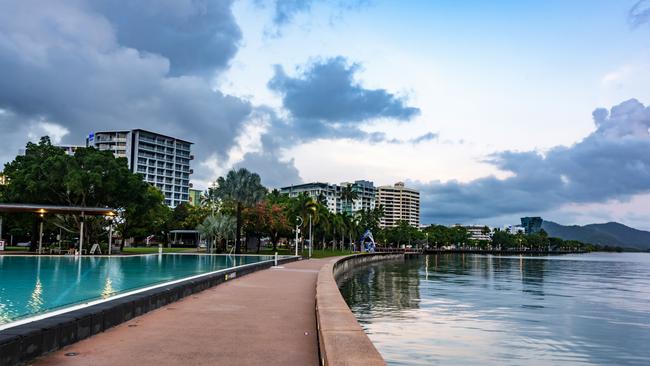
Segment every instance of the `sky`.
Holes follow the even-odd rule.
[[[253,0],[224,1],[194,0],[116,0],[18,1],[0,0],[0,165],[10,161],[25,144],[47,134],[58,144],[83,144],[86,134],[97,130],[143,128],[194,141],[194,186],[204,188],[231,168],[245,167],[260,174],[265,185],[275,187],[314,181],[337,183],[365,178],[383,186],[401,181],[421,191],[422,223],[507,225],[517,223],[520,216],[535,215],[567,225],[614,221],[650,231],[650,3],[646,0],[505,1]]]

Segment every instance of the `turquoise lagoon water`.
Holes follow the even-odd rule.
[[[380,263],[358,269],[340,283],[342,293],[367,333],[389,364],[400,365],[650,365],[650,254],[632,253],[614,254],[594,253],[590,254],[547,257],[507,257],[472,255],[440,255],[402,261]]]
[[[153,255],[100,257],[44,256],[0,256],[0,325],[22,318],[81,303],[110,297],[121,293],[162,283],[236,266],[271,260],[273,256],[226,256],[218,255],[157,254]]]

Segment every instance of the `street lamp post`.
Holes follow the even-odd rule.
[[[42,248],[43,230],[44,212],[41,212],[39,215],[39,236],[38,241],[39,245],[38,252],[40,254],[42,254]]]
[[[297,216],[296,219],[296,227],[295,232],[296,230],[295,249],[295,256],[298,256],[298,242],[299,228],[302,226],[303,222],[302,218],[299,216]]]
[[[310,240],[309,247],[309,258],[313,257],[312,256],[313,237],[312,236],[312,216],[310,213],[309,220],[309,242]]]
[[[109,222],[109,227],[108,246],[108,255],[111,255],[112,249],[112,244],[113,224],[113,216],[111,215],[110,214],[107,218]]]

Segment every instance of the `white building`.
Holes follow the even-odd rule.
[[[290,197],[294,198],[301,194],[306,193],[315,200],[318,200],[320,196],[325,197],[327,207],[330,212],[335,213],[340,212],[341,208],[341,202],[339,194],[339,187],[328,183],[316,182],[308,183],[281,188],[280,191],[282,194],[286,194]]]
[[[352,191],[356,193],[357,198],[351,202],[341,202],[341,209],[337,212],[347,212],[351,214],[364,210],[374,209],[376,206],[376,200],[377,190],[374,186],[374,182],[363,180],[357,180],[353,182],[343,182],[338,186],[339,194],[339,200],[343,187],[351,186]]]
[[[382,228],[396,226],[399,221],[407,221],[411,226],[420,227],[420,195],[418,190],[405,187],[404,182],[399,182],[391,186],[382,186],[378,188],[377,199],[377,203],[383,207],[384,211],[384,216],[379,223]]]
[[[506,231],[512,234],[516,234],[520,233],[524,234],[525,233],[525,229],[523,226],[519,225],[506,225],[501,229],[504,231]]]
[[[327,183],[319,182],[308,183],[280,188],[280,192],[291,197],[296,197],[304,192],[316,200],[320,197],[324,197],[329,211],[333,213],[339,213],[346,212],[353,214],[363,209],[374,209],[376,204],[376,189],[372,181],[358,180],[354,182],[344,182],[339,185]],[[357,194],[357,198],[350,203],[344,202],[341,196],[342,188],[351,185],[352,191]]]
[[[190,161],[194,158],[191,154],[191,142],[152,132],[139,129],[131,130],[103,131],[89,134],[87,141],[87,146],[93,146],[102,151],[110,151],[117,157],[123,157],[127,159],[129,168],[132,172],[142,174],[144,180],[160,189],[165,197],[165,204],[173,208],[183,202],[189,202],[190,175],[194,172],[190,167]]]
[[[487,231],[488,232],[484,233],[485,229],[488,226],[482,225],[466,225],[468,226],[463,226],[469,234],[471,240],[482,241],[491,241],[491,234],[492,230],[488,227]]]
[[[73,145],[56,145],[56,147],[61,148],[66,154],[73,157],[77,149],[82,148],[86,147],[85,146]]]

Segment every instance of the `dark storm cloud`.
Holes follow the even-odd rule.
[[[614,199],[625,200],[637,194],[650,192],[650,109],[633,98],[610,109],[597,109],[593,114],[596,130],[580,142],[568,147],[558,146],[543,154],[534,151],[520,152],[505,151],[495,154],[487,161],[501,170],[512,173],[511,177],[503,179],[487,177],[464,183],[455,181],[420,184],[424,222],[461,222],[519,213],[532,214],[555,209],[567,203],[596,203]]]
[[[25,125],[44,121],[62,126],[70,131],[64,143],[83,143],[85,134],[91,131],[122,128],[142,128],[185,138],[194,142],[197,157],[204,159],[214,153],[224,158],[252,110],[249,102],[213,90],[207,78],[193,75],[176,75],[185,71],[190,72],[222,68],[232,56],[241,36],[232,19],[229,1],[204,1],[130,2],[122,4],[75,1],[61,2],[17,1],[3,2],[0,8],[0,108],[8,112],[2,123],[17,130]],[[141,25],[112,23],[119,18],[141,21]],[[139,31],[150,34],[152,38],[140,39]],[[206,42],[208,50],[200,50],[199,45]],[[0,146],[4,157],[8,154],[5,146]],[[171,40],[169,45],[163,44],[166,39]],[[171,76],[170,67],[177,72]],[[12,146],[9,153],[16,154]]]
[[[275,66],[275,74],[268,84],[269,88],[282,96],[284,106],[297,119],[322,121],[326,123],[340,123],[346,125],[357,124],[371,119],[382,118],[391,118],[399,120],[407,120],[415,116],[420,112],[418,108],[408,107],[403,99],[397,97],[384,89],[365,89],[354,80],[354,75],[359,69],[360,65],[348,63],[344,57],[335,57],[311,64],[298,78],[289,77],[280,66]]]
[[[217,69],[225,68],[236,52],[242,36],[231,10],[232,0],[140,0],[136,1],[122,0],[93,0],[89,4],[110,21],[114,28],[118,42],[122,45],[144,51],[161,55],[169,60],[171,74],[177,75],[213,72]]]

